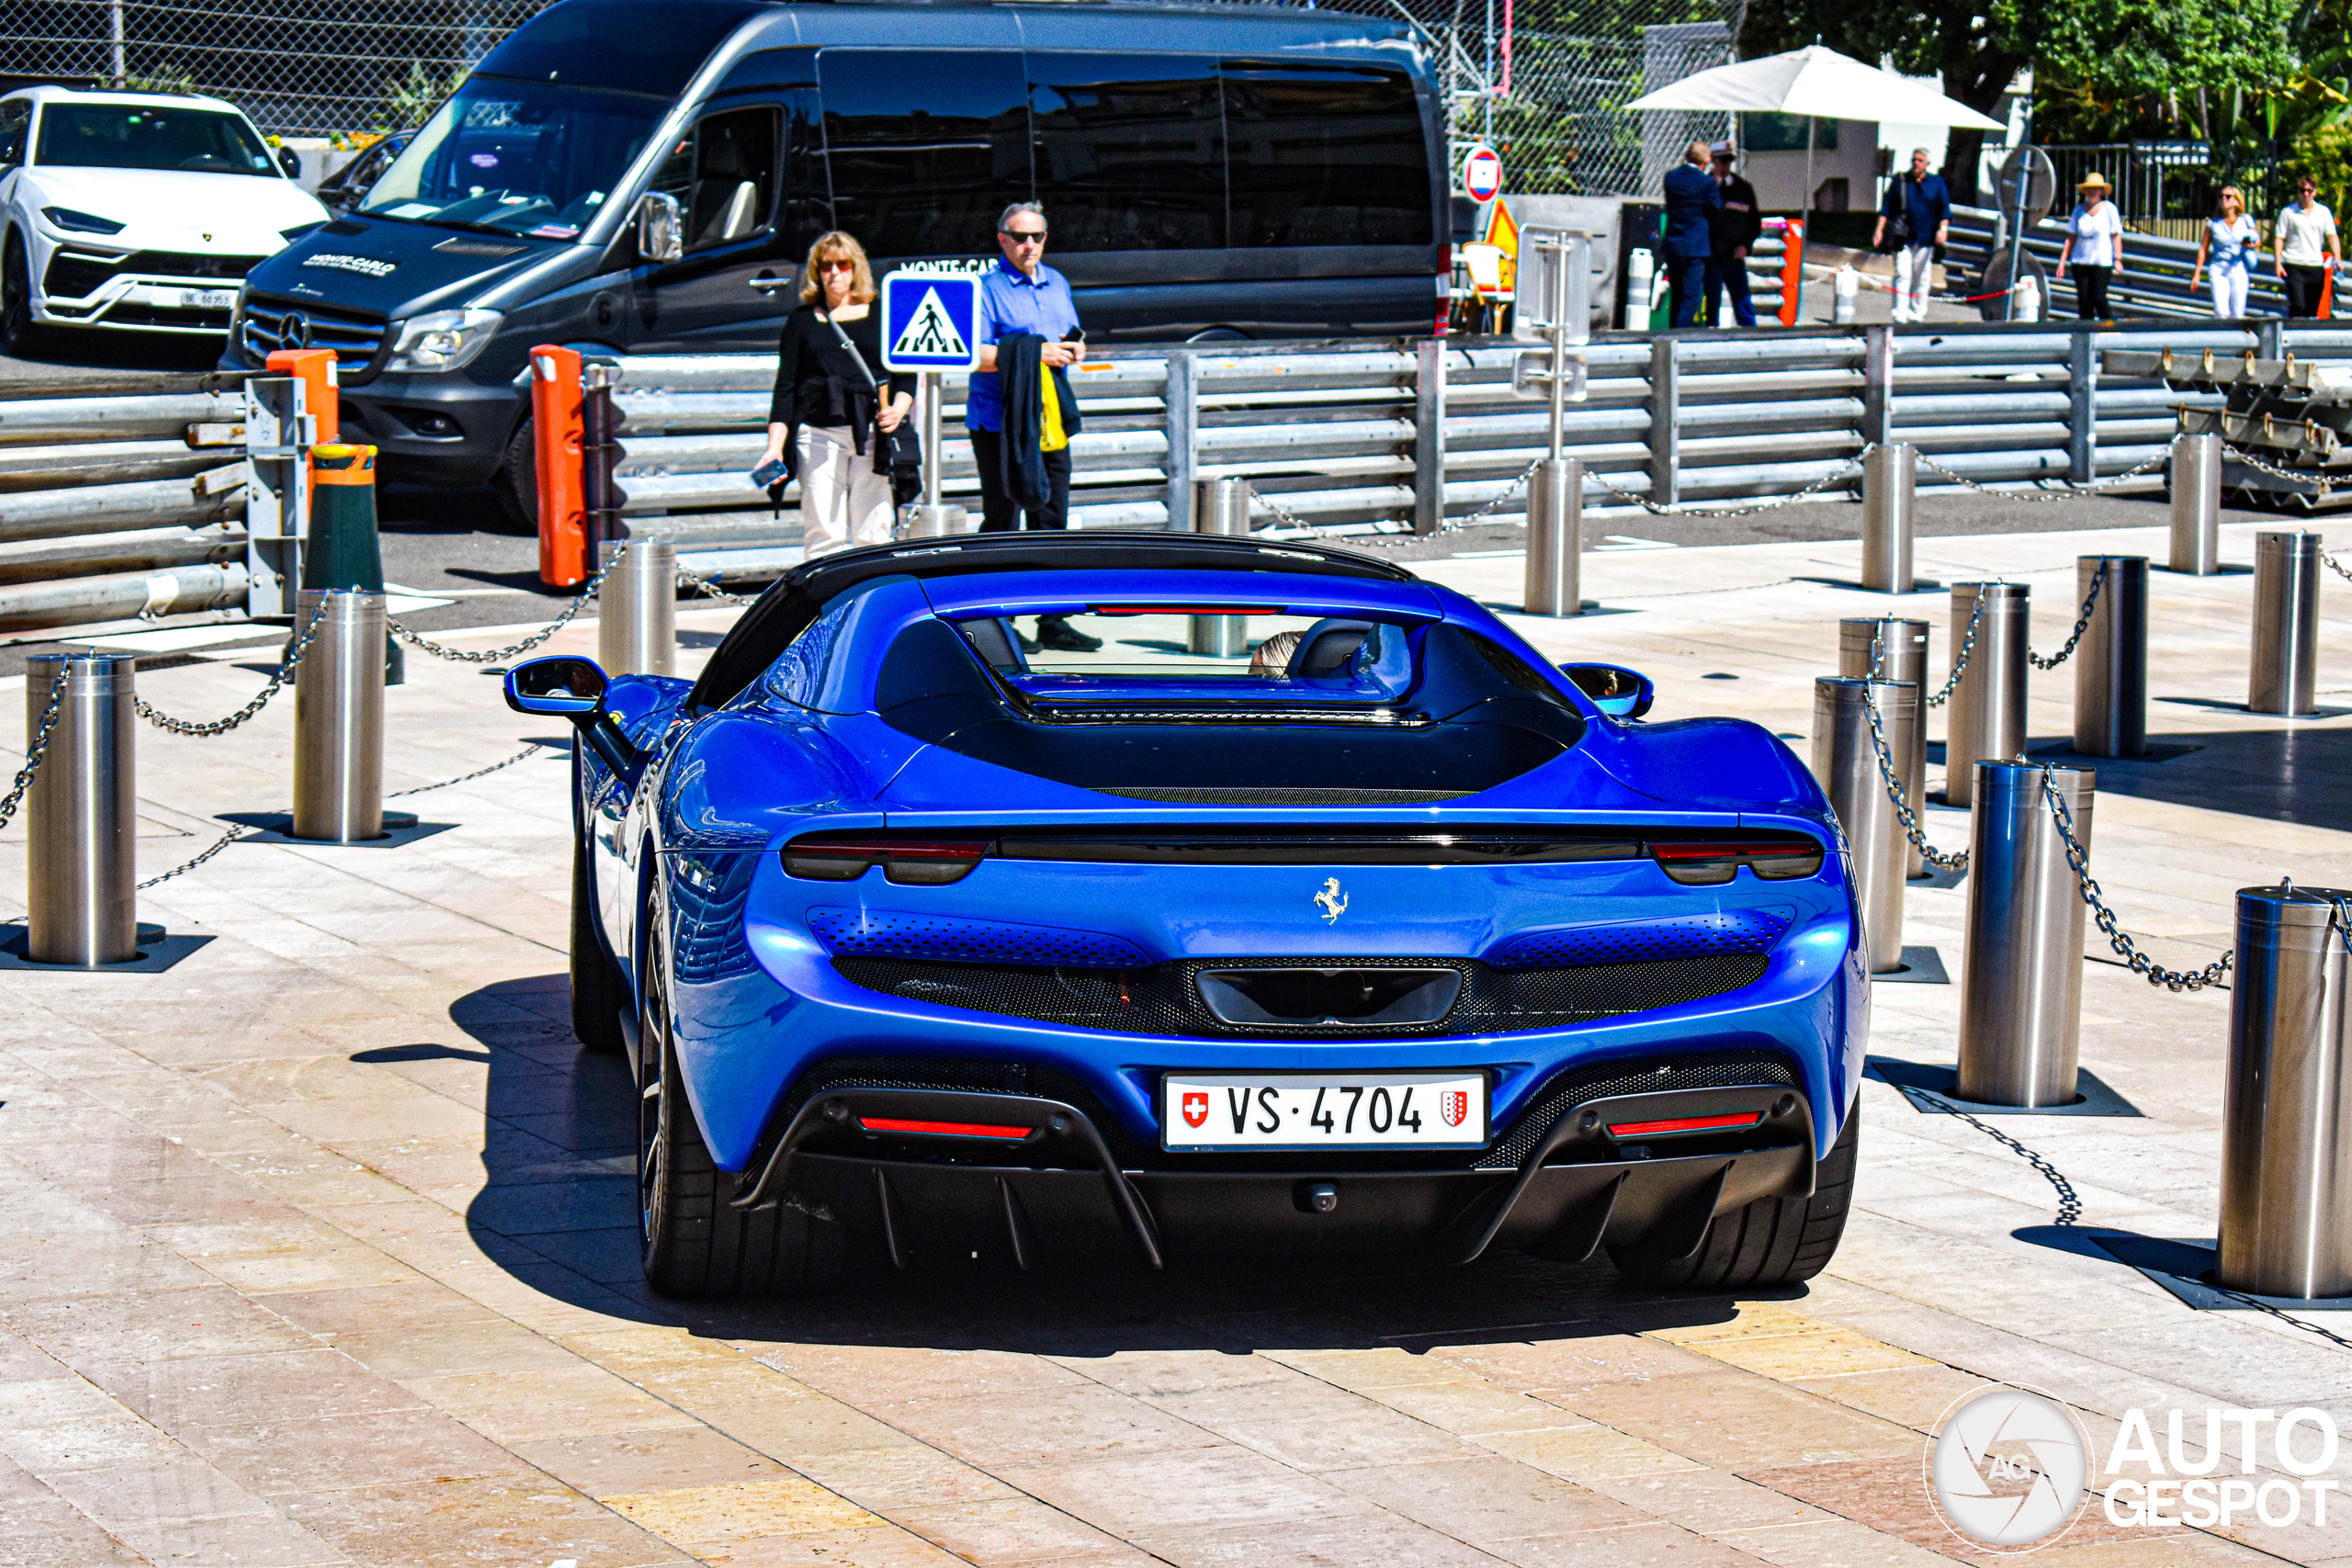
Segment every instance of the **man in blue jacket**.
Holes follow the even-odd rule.
[[[1686,152],[1685,164],[1664,175],[1665,233],[1663,241],[1672,292],[1672,327],[1680,328],[1695,325],[1713,245],[1712,214],[1723,208],[1723,194],[1709,171],[1710,152],[1706,141],[1692,141]]]
[[[1889,184],[1873,235],[1873,249],[1894,253],[1895,267],[1893,321],[1926,321],[1928,297],[1932,291],[1932,273],[1935,247],[1947,242],[1951,202],[1946,181],[1929,171],[1930,154],[1926,148],[1913,150],[1909,173]],[[1889,227],[1900,219],[1898,233],[1889,235]]]

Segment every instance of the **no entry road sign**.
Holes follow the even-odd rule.
[[[980,278],[974,275],[899,270],[887,275],[881,284],[881,338],[885,366],[893,370],[969,370],[978,366]]]
[[[1498,194],[1502,182],[1502,167],[1499,156],[1493,148],[1480,142],[1468,150],[1462,165],[1462,184],[1464,194],[1476,201],[1484,202],[1491,200]]]

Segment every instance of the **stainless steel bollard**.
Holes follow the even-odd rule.
[[[673,671],[676,643],[675,615],[679,578],[674,542],[665,539],[631,539],[605,546],[605,559],[613,564],[601,587],[599,596],[599,661],[608,675],[630,673],[667,676]]]
[[[1250,491],[1247,480],[1237,479],[1208,479],[1195,480],[1193,532],[1225,536],[1247,536],[1250,531]],[[1246,651],[1247,617],[1233,615],[1192,615],[1187,646],[1193,654],[1223,659],[1238,658]]]
[[[2352,1014],[2345,1001],[2352,966],[2335,902],[2352,894],[2283,886],[2239,890],[2221,1193],[2218,1277],[2229,1288],[2261,1295],[2306,1298],[2352,1295]]]
[[[1916,736],[1919,687],[1911,683],[1823,676],[1815,680],[1811,767],[1830,801],[1847,838],[1871,974],[1892,973],[1902,969],[1903,905],[1909,851],[1878,764],[1866,703],[1875,704],[1891,756],[1901,759]]]
[[[945,537],[968,532],[968,512],[964,506],[948,504],[934,505],[914,502],[901,508],[899,535],[903,538]]]
[[[2026,585],[1998,582],[1958,583],[1951,588],[1951,658],[1961,660],[1979,597],[1984,604],[1965,669],[1947,705],[1946,804],[1962,808],[1973,804],[1973,763],[1985,759],[2007,760],[2022,752],[2025,744],[2030,626],[2030,597]]]
[[[2321,535],[2307,531],[2278,531],[2256,535],[2252,660],[2247,707],[2250,712],[2288,716],[2307,715],[2315,711],[2316,660]]]
[[[1871,678],[1874,649],[1877,656],[1876,679],[1914,684],[1921,694],[1908,752],[1896,752],[1906,801],[1916,812],[1923,807],[1928,725],[1924,696],[1928,689],[1927,663],[1929,626],[1926,621],[1895,617],[1851,617],[1839,622],[1839,675],[1854,679]],[[1906,878],[1915,880],[1928,874],[1926,863],[1916,849],[1906,848]]]
[[[2218,537],[2222,438],[2217,434],[2182,434],[2173,437],[2169,478],[2171,510],[2169,570],[2177,572],[2209,576],[2219,571]]]
[[[2148,563],[2146,558],[2128,556],[2078,557],[2077,604],[2089,592],[2103,566],[2105,573],[2088,626],[2074,655],[2075,686],[2074,751],[2084,756],[2134,759],[2146,753]]]
[[[1580,577],[1584,470],[1580,459],[1548,457],[1537,464],[1528,477],[1528,539],[1523,584],[1523,610],[1532,615],[1567,616],[1581,615]]]
[[[1876,592],[1909,593],[1914,588],[1913,547],[1916,465],[1915,448],[1908,443],[1890,442],[1875,446],[1864,458],[1863,489],[1862,587]]]
[[[387,626],[383,594],[306,590],[298,596],[297,626],[309,625],[322,598],[327,605],[296,674],[292,839],[347,842],[382,838],[383,641]]]
[[[46,750],[25,799],[28,842],[27,956],[35,962],[89,967],[137,958],[135,849],[134,656],[75,652],[35,655],[27,660],[26,699],[28,745],[46,710],[61,667],[66,682]],[[374,651],[379,678],[381,671],[380,632]]]
[[[2041,1107],[2073,1103],[2077,1098],[2081,978],[2086,908],[2044,794],[2044,773],[2071,814],[2075,840],[2088,855],[2096,777],[2092,770],[2001,761],[1976,761],[1965,965],[1961,1001],[1957,1094],[1963,1100],[1988,1104]]]

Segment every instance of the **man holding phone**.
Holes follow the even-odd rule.
[[[1066,529],[1072,460],[1067,446],[1042,453],[1049,493],[1045,504],[1023,510],[1011,490],[1005,471],[1003,378],[999,372],[998,340],[1018,333],[1033,333],[1046,340],[1038,356],[1047,369],[1078,364],[1083,354],[1082,333],[1070,288],[1063,275],[1042,263],[1048,230],[1043,209],[1035,202],[1015,202],[1002,210],[997,231],[1003,260],[981,276],[979,368],[971,376],[965,413],[982,491],[982,532]],[[1047,649],[1089,652],[1101,644],[1056,617],[1040,617],[1038,641]]]

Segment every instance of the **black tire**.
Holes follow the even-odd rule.
[[[23,236],[11,229],[6,237],[5,252],[0,252],[0,354],[21,356],[37,351],[42,334],[32,318],[30,270]]]
[[[728,1202],[739,1181],[717,1169],[676,1082],[676,1057],[672,1031],[666,946],[648,953],[641,1043],[645,1064],[639,1094],[639,1215],[643,1273],[657,1292],[682,1297],[814,1295],[838,1287],[847,1254],[844,1234],[837,1222],[788,1192],[758,1211],[736,1210]]]
[[[1815,1193],[1808,1199],[1767,1198],[1714,1217],[1699,1248],[1688,1258],[1664,1260],[1636,1246],[1609,1247],[1611,1258],[1622,1274],[1643,1284],[1705,1292],[1792,1285],[1810,1279],[1824,1269],[1838,1247],[1850,1205],[1858,1145],[1860,1102],[1857,1099],[1828,1156],[1817,1168]]]
[[[573,1030],[581,1044],[592,1053],[616,1055],[626,1052],[627,1044],[621,1019],[631,1002],[623,976],[605,952],[595,917],[594,889],[584,843],[576,835],[574,841],[570,945],[570,985]]]
[[[508,443],[500,466],[491,480],[502,531],[521,535],[532,535],[537,532],[537,491],[535,422],[526,416]]]

